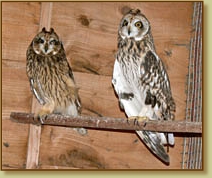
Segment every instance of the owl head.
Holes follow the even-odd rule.
[[[120,37],[123,39],[128,38],[133,38],[137,41],[138,41],[142,40],[149,31],[150,29],[150,24],[146,17],[142,14],[141,13],[139,9],[132,9],[123,17],[120,23],[119,30],[118,32]]]
[[[57,34],[55,33],[53,28],[50,29],[50,31],[46,31],[45,27],[44,27],[41,32],[38,33],[35,37],[32,42],[32,45],[34,52],[40,55],[55,55],[59,52],[62,47],[62,43],[59,40],[59,38]]]

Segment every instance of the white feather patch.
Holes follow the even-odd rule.
[[[173,133],[169,133],[168,136],[168,141],[170,145],[174,145],[175,143],[175,141]]]

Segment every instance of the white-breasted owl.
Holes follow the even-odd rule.
[[[26,69],[32,91],[35,96],[39,102],[43,106],[37,114],[41,119],[45,116],[52,113],[57,113],[76,116],[80,113],[81,107],[80,100],[78,94],[78,89],[76,86],[72,70],[67,60],[65,52],[63,45],[58,36],[52,27],[48,32],[44,27],[34,38],[29,46],[27,50],[27,60]]]
[[[175,104],[172,96],[169,78],[162,61],[156,53],[151,32],[150,24],[146,17],[141,13],[139,9],[131,9],[121,20],[118,32],[118,49],[114,66],[112,83],[119,99],[120,106],[125,112],[128,117],[135,116],[146,116],[153,120],[174,120]],[[153,153],[161,160],[167,164],[169,164],[169,156],[164,148],[164,145],[174,145],[174,138],[173,133],[161,133],[149,131],[136,131],[142,140]]]

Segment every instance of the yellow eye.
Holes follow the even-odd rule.
[[[136,27],[140,28],[144,27],[143,26],[142,22],[138,21],[140,22],[136,22],[135,25]]]
[[[123,26],[127,26],[128,24],[127,20],[124,20],[122,27]]]

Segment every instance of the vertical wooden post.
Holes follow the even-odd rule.
[[[35,169],[39,167],[39,158],[40,144],[41,130],[41,126],[38,126],[30,124],[29,131],[28,143],[27,156],[26,165],[26,169]],[[46,2],[42,2],[41,5],[41,10],[40,25],[39,30],[41,30],[44,26],[48,31],[50,28],[51,23],[51,19],[52,7],[53,3]],[[31,113],[35,113],[40,107],[35,97],[33,96]]]

